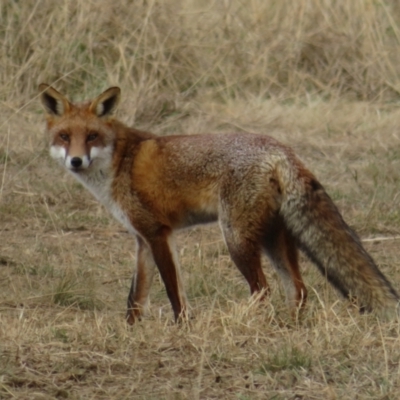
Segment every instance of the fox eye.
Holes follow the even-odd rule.
[[[70,141],[69,135],[67,133],[63,132],[59,134],[59,136],[63,141],[68,142]]]
[[[98,135],[98,134],[93,132],[91,133],[87,136],[87,142],[89,142],[93,141],[97,139]]]

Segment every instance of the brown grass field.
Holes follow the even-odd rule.
[[[47,82],[76,100],[86,99],[115,84],[122,88],[123,100],[117,116],[125,122],[160,134],[237,131],[266,133],[293,147],[308,167],[317,175],[387,277],[400,289],[400,7],[397,0],[217,0],[74,1],[26,0],[0,2],[0,399],[396,399],[400,398],[400,320],[387,321],[358,313],[332,289],[309,261],[302,257],[302,271],[310,296],[303,318],[292,321],[284,303],[283,289],[274,271],[265,260],[265,271],[272,288],[271,298],[262,304],[249,297],[247,284],[231,262],[217,226],[208,226],[180,232],[178,241],[184,279],[194,318],[187,324],[175,325],[163,284],[158,276],[152,289],[150,315],[131,328],[124,323],[125,305],[135,262],[135,242],[83,188],[50,160],[42,110],[38,100],[37,84]]]

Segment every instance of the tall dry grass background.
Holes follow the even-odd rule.
[[[311,296],[303,320],[295,322],[289,318],[276,274],[265,261],[265,271],[272,288],[271,300],[261,305],[249,298],[246,284],[230,261],[217,227],[204,227],[180,233],[178,240],[185,282],[195,318],[188,324],[175,327],[163,284],[157,279],[152,290],[150,315],[131,329],[124,324],[124,308],[134,264],[134,240],[77,184],[56,167],[47,154],[47,140],[43,132],[43,115],[37,100],[37,83],[48,82],[77,101],[92,96],[112,85],[120,85],[124,94],[119,116],[127,123],[162,134],[188,132],[254,131],[269,134],[291,146],[322,181],[348,221],[359,232],[380,267],[400,291],[399,251],[400,219],[400,135],[399,131],[400,51],[400,4],[395,0],[258,0],[72,1],[0,1],[0,399],[133,399],[397,399],[400,388],[400,356],[399,321],[381,321],[372,316],[361,316],[342,302],[305,258],[302,269]]]

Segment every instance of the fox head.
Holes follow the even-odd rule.
[[[63,95],[47,84],[40,84],[39,89],[41,102],[46,112],[47,126],[50,137],[50,155],[71,172],[80,173],[110,161],[114,138],[111,124],[113,120],[112,116],[120,100],[120,89],[116,87],[111,87],[93,100],[78,104],[73,104]]]

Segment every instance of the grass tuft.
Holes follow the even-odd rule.
[[[59,279],[52,292],[52,297],[54,303],[63,307],[67,307],[71,306],[76,307],[82,310],[95,310],[100,308],[100,302],[97,300],[95,291],[87,280],[81,276],[79,277],[69,274],[65,274]]]
[[[287,346],[286,347],[284,343],[277,351],[270,355],[268,360],[262,363],[260,370],[260,373],[277,372],[287,370],[301,370],[299,369],[308,370],[312,365],[312,356],[301,350],[297,348],[292,345]]]

